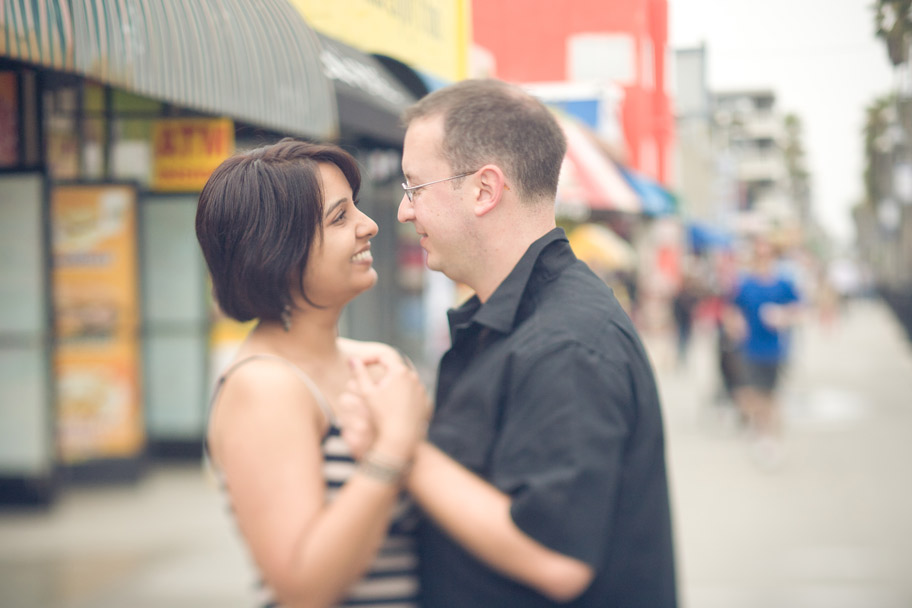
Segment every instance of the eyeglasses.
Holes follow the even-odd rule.
[[[465,177],[477,172],[478,170],[466,173],[446,178],[429,182],[423,184],[412,186],[408,186],[406,182],[401,184],[404,191],[410,202],[413,201],[413,197],[416,190],[430,185]]]

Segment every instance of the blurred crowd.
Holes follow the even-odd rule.
[[[729,409],[753,441],[753,454],[763,466],[777,466],[783,459],[781,414],[778,399],[779,386],[791,363],[794,335],[803,323],[814,322],[828,331],[836,328],[850,298],[871,296],[875,289],[862,266],[850,258],[818,256],[807,247],[772,231],[759,231],[720,240],[710,246],[695,246],[694,238],[683,245],[675,279],[657,280],[662,268],[633,271],[627,266],[606,270],[604,265],[590,264],[612,287],[641,332],[658,371],[686,371],[695,333],[711,334],[715,348],[715,405]],[[586,252],[577,248],[585,260]]]

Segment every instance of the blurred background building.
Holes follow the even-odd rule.
[[[210,172],[231,153],[290,137],[337,142],[353,153],[363,167],[362,207],[381,227],[372,245],[381,281],[347,309],[340,330],[346,336],[394,343],[430,374],[449,340],[444,311],[464,294],[458,285],[428,270],[412,229],[395,221],[401,193],[401,111],[429,91],[470,76],[495,77],[522,85],[552,108],[569,141],[557,196],[557,215],[578,254],[611,286],[648,339],[672,330],[671,303],[696,261],[715,272],[708,260],[732,255],[740,239],[759,230],[774,230],[785,247],[819,249],[803,158],[800,117],[781,114],[773,90],[711,91],[706,82],[710,48],[669,49],[667,1],[431,0],[400,2],[293,0],[96,0],[9,0],[0,4],[0,500],[48,503],[65,484],[82,480],[133,481],[157,457],[199,458],[211,383],[249,327],[227,320],[214,309],[193,228],[197,197]],[[869,135],[871,200],[856,213],[867,254],[887,285],[909,284],[910,213],[909,120],[902,91],[879,109]]]
[[[80,479],[131,480],[140,475],[151,457],[200,457],[211,380],[248,328],[226,320],[213,307],[193,228],[197,196],[213,168],[230,154],[289,136],[340,143],[355,155],[363,168],[362,206],[383,228],[374,242],[381,285],[349,308],[340,329],[347,335],[391,342],[417,358],[424,350],[424,264],[413,235],[397,228],[396,208],[400,199],[401,111],[429,89],[467,76],[468,2],[428,1],[407,11],[366,1],[346,3],[344,12],[318,2],[274,0],[214,2],[15,0],[0,5],[0,354],[0,498],[48,503],[60,484]]]

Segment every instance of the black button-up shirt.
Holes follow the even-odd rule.
[[[661,410],[652,370],[634,327],[608,287],[574,256],[562,229],[557,228],[535,242],[485,304],[475,297],[449,314],[452,345],[440,363],[435,412],[428,434],[432,443],[512,498],[511,515],[517,526],[541,544],[590,564],[597,571],[592,586],[571,607],[665,608],[677,605]],[[428,519],[421,527],[419,539],[424,607],[428,608],[541,607],[558,605],[536,592],[495,573],[459,547]]]

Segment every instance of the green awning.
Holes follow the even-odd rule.
[[[70,0],[7,0],[0,2],[0,56],[67,72],[73,72],[138,94],[202,112],[226,116],[286,133],[318,139],[332,139],[338,134],[338,120],[332,83],[324,76],[320,58],[320,41],[302,17],[286,0]]]

